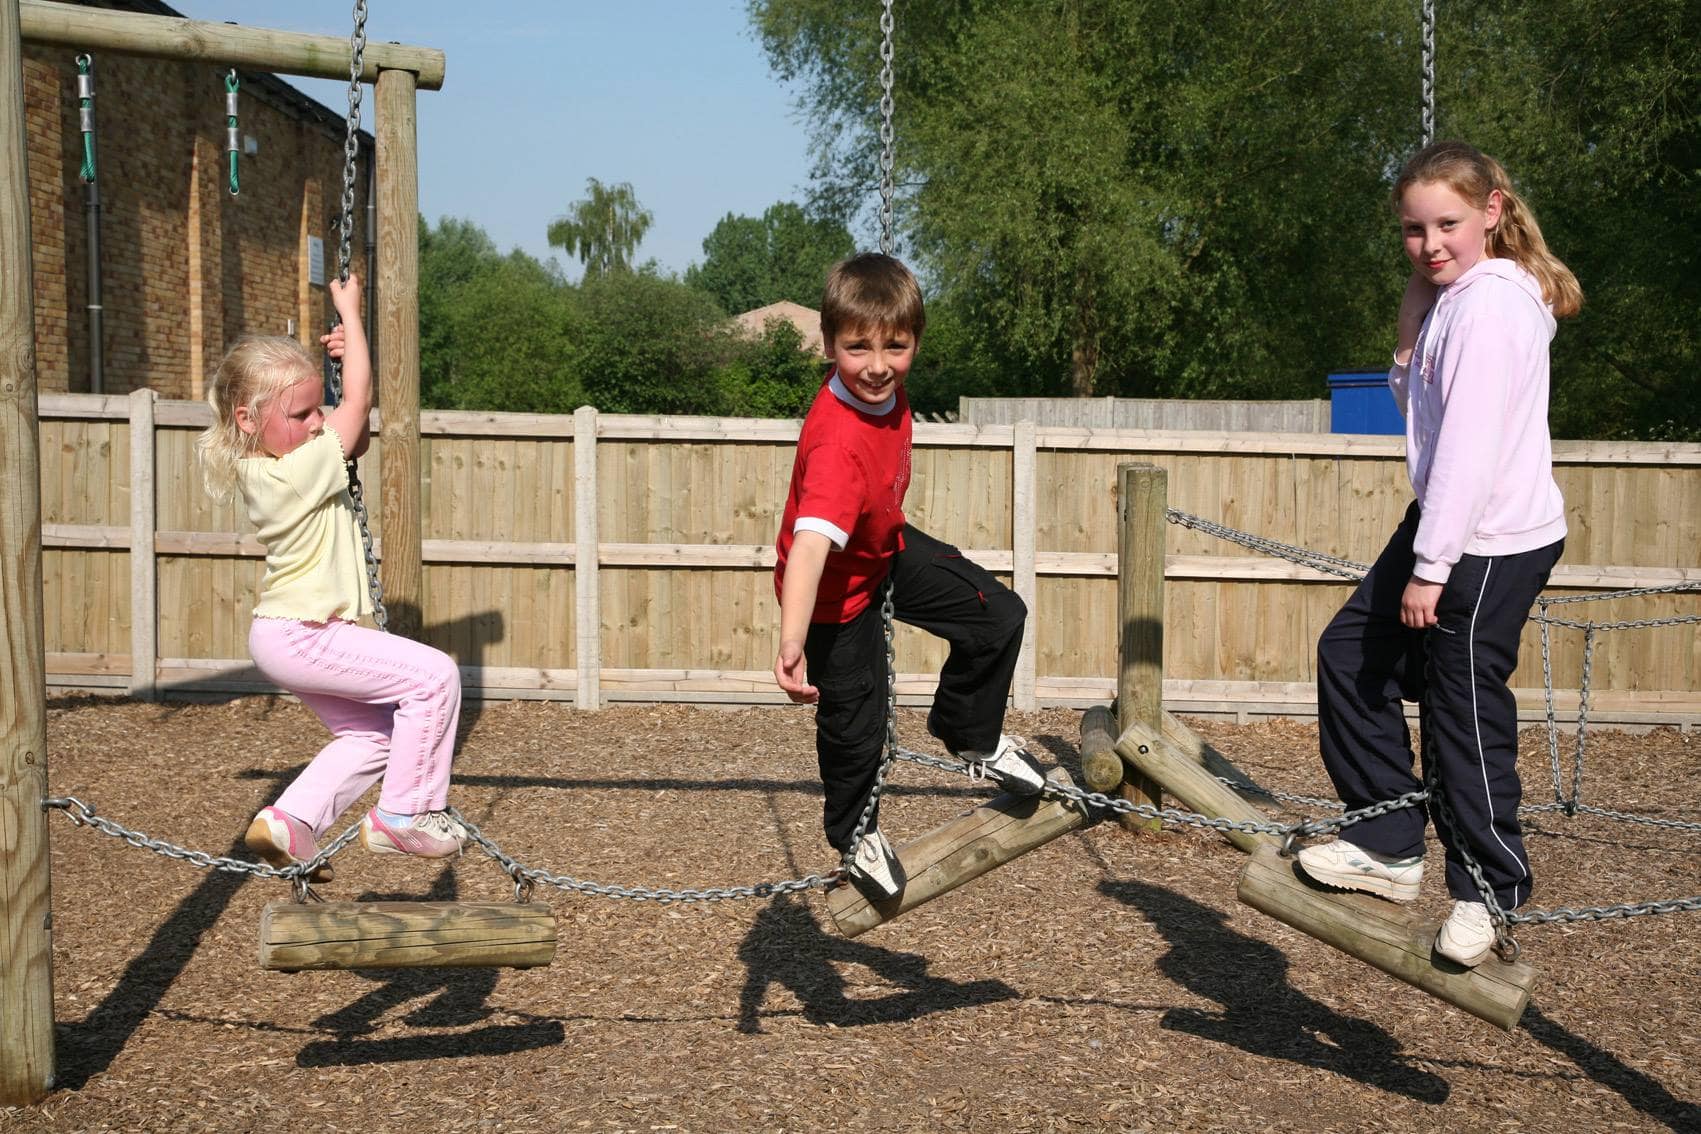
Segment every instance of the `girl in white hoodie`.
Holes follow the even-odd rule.
[[[1390,387],[1406,418],[1407,464],[1416,499],[1371,570],[1321,636],[1318,648],[1319,743],[1327,770],[1345,806],[1358,809],[1420,789],[1401,700],[1419,702],[1425,764],[1432,765],[1452,823],[1442,822],[1436,800],[1429,803],[1446,856],[1446,883],[1456,902],[1435,943],[1440,954],[1467,967],[1484,961],[1497,940],[1497,922],[1466,861],[1478,863],[1498,911],[1511,910],[1529,899],[1532,881],[1518,821],[1517,718],[1510,682],[1527,613],[1560,556],[1566,531],[1563,501],[1552,474],[1548,348],[1558,318],[1575,314],[1583,299],[1576,278],[1548,249],[1533,215],[1498,162],[1462,142],[1437,142],[1416,153],[1396,180],[1393,197],[1412,271],[1402,300]],[[1299,864],[1318,882],[1404,901],[1416,898],[1423,869],[1425,812],[1402,808],[1354,824],[1343,838],[1301,850]]]

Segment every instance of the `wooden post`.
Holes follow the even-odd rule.
[[[1252,799],[1265,798],[1255,780],[1237,767],[1209,742],[1166,710],[1163,714],[1161,730],[1163,738],[1201,765],[1211,776],[1223,778],[1245,785],[1249,790],[1237,791],[1243,798]]]
[[[1005,792],[897,849],[905,880],[900,894],[873,903],[851,884],[828,891],[828,907],[837,929],[852,938],[954,889],[1024,853],[1084,825],[1088,820],[1083,810],[1062,800],[1014,796]],[[1069,775],[1061,769],[1053,769],[1047,778],[1055,783],[1070,785]]]
[[[30,1105],[43,1099],[55,1077],[48,830],[42,802],[47,793],[44,630],[42,599],[40,467],[35,360],[32,260],[18,0],[0,0],[0,280],[0,434],[0,609],[6,632],[0,659],[0,1106]]]
[[[409,71],[380,71],[377,82],[376,131],[378,199],[378,270],[384,284],[379,290],[379,405],[381,413],[382,585],[387,608],[397,615],[389,628],[412,638],[421,633],[424,610],[420,487],[418,275],[418,187],[415,77]]]
[[[1035,492],[1037,469],[1037,431],[1033,421],[1020,421],[1014,426],[1012,457],[1012,547],[1013,557],[1012,588],[1028,607],[1029,615],[1014,676],[1013,694],[1014,708],[1030,712],[1037,708],[1036,688],[1036,666],[1038,621],[1037,584],[1037,518]]]
[[[286,971],[390,967],[534,967],[550,964],[557,946],[553,910],[544,903],[401,902],[272,902],[265,907],[261,919],[259,956],[262,969]]]
[[[1167,472],[1143,462],[1118,465],[1119,534],[1118,565],[1119,666],[1117,703],[1119,734],[1138,721],[1159,730],[1163,709],[1163,672],[1164,566],[1166,542]],[[1137,803],[1162,806],[1160,787],[1138,774],[1125,780],[1120,794]],[[1124,824],[1134,829],[1159,830],[1162,822],[1123,815]]]
[[[1115,748],[1117,734],[1115,719],[1109,708],[1104,706],[1093,706],[1084,712],[1081,725],[1081,763],[1083,778],[1089,790],[1101,793],[1113,792],[1122,782],[1124,777],[1124,763]]]
[[[128,397],[130,460],[130,611],[131,615],[129,695],[142,700],[154,701],[158,652],[157,613],[157,560],[155,552],[156,507],[155,401],[157,396],[154,390],[143,388],[132,391]]]
[[[1160,732],[1143,722],[1137,721],[1125,730],[1117,741],[1116,750],[1131,768],[1175,797],[1189,810],[1213,818],[1224,818],[1239,822],[1269,823],[1268,817],[1220,781],[1189,754],[1168,741]],[[1244,851],[1251,852],[1262,844],[1279,845],[1282,840],[1274,835],[1225,829],[1223,836]]]
[[[1440,957],[1432,948],[1438,925],[1401,906],[1368,895],[1327,891],[1302,876],[1293,859],[1283,859],[1273,846],[1259,847],[1241,873],[1237,896],[1243,902],[1507,1031],[1515,1026],[1527,1004],[1536,973],[1528,964],[1503,962],[1494,957],[1469,970]]]
[[[575,617],[577,630],[575,652],[576,708],[592,710],[601,708],[600,685],[601,654],[598,504],[597,479],[597,410],[589,405],[575,410],[573,440],[575,464]]]

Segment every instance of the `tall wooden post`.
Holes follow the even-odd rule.
[[[1118,576],[1119,666],[1117,704],[1119,730],[1124,731],[1137,722],[1161,731],[1163,711],[1163,637],[1167,494],[1167,471],[1149,464],[1125,463],[1118,466],[1119,531]],[[1161,806],[1161,791],[1156,783],[1130,769],[1120,791],[1124,799]],[[1125,826],[1156,831],[1161,822],[1124,816]]]
[[[0,281],[0,436],[0,609],[5,629],[0,664],[0,1106],[37,1103],[51,1088],[55,1074],[50,924],[49,843],[43,803],[47,785],[44,630],[42,610],[41,511],[31,245],[18,0],[0,0]]]
[[[418,191],[415,75],[407,71],[383,70],[377,78],[376,133],[378,192],[378,272],[383,283],[379,290],[378,338],[383,344],[378,367],[378,401],[381,418],[381,580],[392,631],[417,638],[423,626],[422,520],[421,513],[421,446],[419,429],[418,226]]]

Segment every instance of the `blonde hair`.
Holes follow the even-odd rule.
[[[214,422],[196,438],[196,452],[207,493],[220,501],[230,496],[235,485],[237,462],[260,451],[258,432],[244,432],[237,423],[236,409],[244,406],[251,421],[258,422],[271,402],[283,391],[301,381],[318,377],[319,369],[305,349],[293,338],[278,336],[244,336],[227,352],[206,392],[206,400],[213,412]]]
[[[925,326],[925,310],[919,285],[911,272],[902,262],[888,255],[869,252],[853,256],[834,265],[827,278],[821,306],[821,328],[824,342],[832,344],[840,330],[879,329],[906,331],[919,339]]]
[[[1556,318],[1574,316],[1582,306],[1583,292],[1575,276],[1548,248],[1531,207],[1515,192],[1508,173],[1498,161],[1462,141],[1439,141],[1426,146],[1408,160],[1395,181],[1392,204],[1398,211],[1405,190],[1414,183],[1444,184],[1476,209],[1486,209],[1493,191],[1501,192],[1502,206],[1500,219],[1487,234],[1487,256],[1513,260],[1535,277]]]

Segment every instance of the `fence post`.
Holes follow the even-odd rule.
[[[1037,630],[1038,626],[1035,486],[1037,473],[1036,427],[1032,421],[1021,421],[1015,424],[1013,435],[1012,504],[1012,545],[1013,557],[1012,588],[1027,606],[1030,614],[1018,659],[1014,685],[1014,705],[1017,710],[1031,711],[1037,708],[1036,685]]]
[[[155,391],[145,388],[132,391],[128,397],[130,461],[130,609],[131,617],[129,694],[136,699],[154,701],[158,659],[157,607],[156,498]]]
[[[575,411],[573,436],[575,467],[575,560],[576,636],[575,667],[577,679],[576,708],[593,710],[601,707],[600,682],[601,656],[598,507],[596,438],[598,412],[593,406],[582,406]]]
[[[1119,511],[1118,588],[1119,661],[1117,704],[1119,733],[1138,721],[1161,732],[1163,709],[1163,657],[1164,567],[1166,545],[1167,471],[1145,463],[1124,463],[1118,465]],[[1124,799],[1161,807],[1161,791],[1155,781],[1129,770],[1120,789]],[[1127,827],[1157,831],[1162,822],[1123,816]]]
[[[38,1103],[52,1086],[55,1072],[48,830],[42,803],[48,782],[45,719],[45,663],[42,595],[40,461],[30,222],[18,0],[0,0],[0,280],[0,389],[0,610],[4,611],[6,647],[0,655],[0,856],[0,1106]]]

